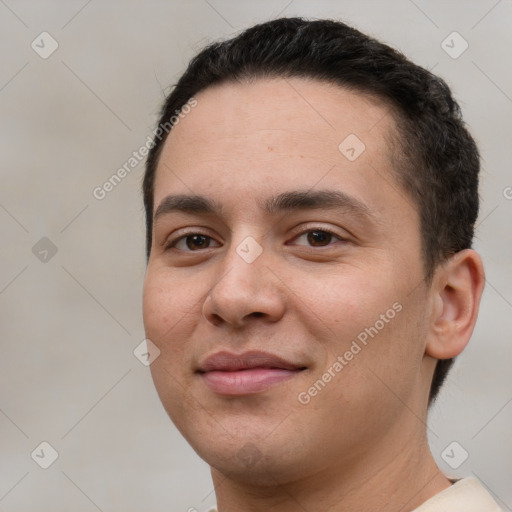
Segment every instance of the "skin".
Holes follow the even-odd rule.
[[[396,132],[393,117],[382,101],[318,81],[295,78],[255,80],[212,87],[197,95],[197,106],[172,129],[163,149],[155,178],[155,210],[168,194],[202,194],[223,204],[221,216],[175,212],[160,216],[154,226],[152,248],[145,278],[143,308],[146,335],[162,352],[150,367],[156,388],[170,418],[198,454],[211,466],[219,512],[316,510],[335,511],[410,511],[451,484],[433,461],[426,439],[427,398],[436,359],[452,357],[462,352],[473,331],[484,281],[483,265],[476,251],[464,250],[438,266],[431,284],[424,281],[419,219],[414,203],[400,187],[393,174],[390,138]],[[248,350],[266,350],[307,368],[295,376],[258,394],[235,397],[213,393],[194,370],[205,357],[221,350],[239,353]],[[372,216],[364,217],[343,209],[306,209],[270,215],[258,207],[263,200],[288,190],[338,190],[364,202]],[[403,307],[306,406],[298,401],[298,394],[308,390],[349,348],[360,332],[371,326],[397,302]],[[356,134],[367,148],[355,161],[349,161],[337,147],[350,134]],[[249,264],[236,251],[248,235],[255,239],[264,252]],[[324,228],[337,233],[318,245],[307,234]],[[212,237],[194,244],[194,238],[183,239],[184,229]],[[164,247],[181,238],[173,248]]]

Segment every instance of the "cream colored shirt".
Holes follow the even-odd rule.
[[[448,488],[435,495],[417,508],[412,512],[502,512],[502,510],[483,486],[475,477],[468,477],[458,481]],[[208,512],[217,512],[217,508],[210,508]]]
[[[468,477],[458,481],[448,488],[435,495],[417,508],[412,512],[502,512],[500,508],[490,494],[476,478],[472,477]]]

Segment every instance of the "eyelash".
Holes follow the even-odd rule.
[[[313,228],[309,228],[303,231],[296,235],[293,239],[296,239],[308,233],[317,231],[320,232],[327,233],[338,239],[338,241],[344,242],[348,241],[339,235],[334,231],[328,228],[323,228],[315,227]],[[176,239],[170,242],[165,246],[165,250],[169,250],[173,248],[182,240],[194,235],[199,235],[204,236],[208,238],[213,239],[210,235],[201,232],[195,231],[191,231],[183,234]],[[202,249],[194,250],[185,250],[177,249],[183,252],[200,252]],[[328,244],[330,245],[316,247],[314,246],[307,246],[311,249],[328,247],[333,244]]]

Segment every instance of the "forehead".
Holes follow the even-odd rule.
[[[221,136],[238,139],[251,133],[254,137],[258,131],[263,139],[285,140],[302,139],[317,144],[324,140],[326,148],[332,149],[332,142],[340,141],[341,136],[352,133],[375,143],[384,132],[394,131],[395,125],[390,109],[384,101],[368,94],[343,88],[337,85],[312,79],[292,78],[275,78],[271,79],[253,79],[240,82],[229,82],[207,88],[196,96],[197,106],[174,127],[167,140],[171,143],[176,138],[187,140],[191,135],[205,143],[221,130]],[[233,139],[230,146],[236,149]]]
[[[208,88],[196,96],[197,105],[174,126],[165,143],[159,162],[155,183],[155,207],[169,192],[208,194],[233,200],[241,198],[235,194],[248,191],[261,198],[287,190],[295,183],[306,187],[313,187],[321,181],[323,186],[341,188],[359,197],[362,193],[374,197],[377,210],[380,202],[378,188],[369,189],[367,184],[380,175],[387,181],[392,181],[392,140],[395,133],[395,123],[389,107],[381,100],[325,82],[295,78],[277,78],[273,79],[256,79],[233,83],[225,83]]]

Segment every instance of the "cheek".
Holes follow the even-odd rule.
[[[152,269],[148,266],[143,291],[143,319],[146,337],[152,341],[160,349],[160,354],[151,364],[150,369],[156,390],[165,409],[172,420],[177,423],[187,411],[194,410],[201,406],[193,396],[186,392],[188,375],[186,371],[189,367],[188,363],[190,356],[186,342],[192,329],[189,325],[193,314],[192,309],[197,301],[186,287],[176,285],[169,271]]]
[[[370,395],[376,391],[382,392],[383,385],[379,377],[393,388],[403,380],[412,380],[422,357],[421,340],[417,339],[419,334],[417,304],[411,303],[403,289],[396,285],[391,272],[379,272],[379,276],[366,269],[365,273],[355,268],[345,272],[322,277],[304,273],[300,282],[296,281],[294,289],[301,300],[302,322],[322,346],[326,356],[317,367],[312,378],[312,383],[323,376],[334,384],[328,384],[329,391],[324,394],[325,398],[330,394],[333,400],[354,398],[355,395]]]
[[[337,350],[341,349],[362,331],[373,324],[379,319],[379,315],[389,309],[398,298],[398,294],[389,283],[382,283],[382,277],[372,276],[368,270],[349,268],[340,271],[341,267],[328,274],[321,275],[310,273],[302,273],[299,280],[295,281],[294,289],[302,304],[303,313],[315,324],[317,333],[324,327],[326,334],[326,343]]]
[[[199,303],[200,292],[194,291],[193,282],[188,280],[185,286],[177,282],[169,269],[148,269],[144,282],[143,297],[143,319],[147,337],[162,342],[175,331],[182,328],[187,317]]]
[[[154,271],[148,269],[144,283],[143,298],[143,319],[146,338],[150,339],[160,349],[160,355],[151,365],[151,371],[158,391],[167,389],[176,391],[176,386],[180,387],[186,377],[185,373],[191,356],[187,341],[191,337],[195,323],[194,319],[200,306],[199,298],[195,296],[193,288],[184,286],[177,286],[169,270]],[[176,383],[172,377],[176,377]]]

